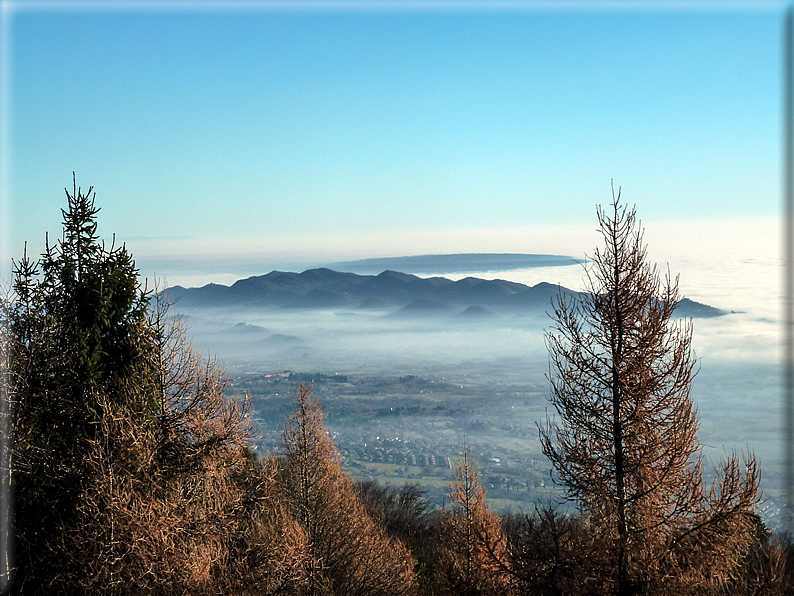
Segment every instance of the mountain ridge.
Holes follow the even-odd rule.
[[[576,297],[581,293],[547,282],[541,282],[533,286],[499,279],[491,280],[469,277],[456,281],[443,277],[422,278],[409,273],[387,270],[375,275],[367,275],[337,271],[327,268],[315,268],[298,273],[278,271],[239,280],[229,286],[210,284],[196,288],[173,287],[166,290],[171,300],[179,305],[189,307],[238,307],[300,309],[370,309],[377,308],[396,312],[416,304],[435,303],[448,306],[448,309],[408,308],[407,312],[439,313],[451,309],[461,311],[473,306],[495,311],[516,312],[550,310],[553,299],[560,294]],[[717,308],[683,298],[676,311],[676,315],[700,318],[720,316],[728,313]]]

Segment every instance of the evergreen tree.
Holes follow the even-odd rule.
[[[76,187],[68,197],[62,240],[34,263],[26,257],[15,265],[14,294],[6,301],[2,329],[10,361],[4,406],[11,406],[12,484],[16,494],[15,529],[17,557],[13,591],[20,593],[83,593],[244,594],[298,593],[306,546],[303,531],[280,501],[274,461],[258,463],[248,449],[248,400],[230,400],[225,396],[226,379],[219,367],[195,354],[178,319],[170,316],[162,292],[152,299],[139,283],[134,262],[125,248],[107,247],[98,240],[94,197]]]
[[[62,210],[64,231],[62,239],[53,247],[48,243],[40,261],[33,264],[26,256],[16,265],[8,324],[10,360],[9,384],[13,395],[13,436],[14,464],[13,487],[17,495],[16,524],[18,565],[27,579],[34,580],[32,570],[43,567],[55,569],[66,563],[62,558],[51,556],[56,551],[60,528],[73,527],[85,476],[85,458],[91,440],[95,437],[102,410],[126,399],[130,385],[142,389],[150,380],[146,364],[151,348],[141,335],[146,322],[147,296],[140,286],[134,262],[124,246],[107,248],[98,238],[93,189],[84,194],[75,182],[73,192],[66,190],[68,209]]]

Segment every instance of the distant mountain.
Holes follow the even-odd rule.
[[[724,315],[728,312],[720,309],[684,298],[680,302],[676,310],[676,315],[681,317],[702,318],[710,318]]]
[[[229,333],[237,335],[243,334],[244,335],[261,334],[267,332],[267,330],[261,326],[255,325],[246,324],[245,322],[239,322],[235,326],[228,330]]]
[[[322,268],[296,273],[274,271],[265,275],[240,280],[229,286],[210,284],[200,288],[186,288],[176,286],[168,290],[171,300],[176,303],[176,308],[241,307],[299,309],[371,309],[390,310],[398,316],[436,316],[449,310],[451,314],[465,312],[474,316],[490,312],[518,312],[551,310],[552,301],[560,292],[575,297],[578,293],[563,287],[543,282],[531,287],[520,283],[501,280],[487,280],[471,277],[456,281],[441,277],[421,278],[415,275],[389,270],[376,275],[362,275]],[[690,317],[707,317],[720,316],[726,312],[683,298],[675,314]],[[253,331],[241,326],[235,331]]]
[[[445,302],[441,302],[424,298],[418,298],[392,315],[399,318],[421,317],[434,314],[443,313],[450,310],[451,306]]]
[[[491,311],[486,308],[481,306],[474,305],[468,307],[462,312],[457,316],[462,318],[471,319],[481,319],[489,317],[493,314]]]
[[[567,256],[528,254],[498,253],[461,253],[457,254],[408,256],[402,257],[374,258],[333,263],[327,266],[333,270],[364,274],[375,274],[388,270],[396,270],[408,273],[442,274],[508,270],[537,267],[576,265],[584,262]]]

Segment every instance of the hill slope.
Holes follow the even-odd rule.
[[[533,286],[501,280],[487,280],[471,277],[456,281],[441,277],[423,278],[414,275],[388,270],[376,275],[362,275],[319,268],[297,273],[274,271],[265,275],[240,280],[229,286],[209,284],[200,288],[186,288],[176,286],[168,290],[171,300],[184,307],[251,307],[309,309],[352,309],[375,308],[394,311],[407,308],[407,312],[438,312],[449,309],[462,310],[473,306],[487,308],[492,311],[521,312],[550,310],[552,301],[559,293],[574,295],[578,293],[566,288],[543,282]],[[726,312],[684,298],[676,311],[679,316],[694,317],[707,317],[720,316]],[[433,304],[434,308],[421,308],[429,304]]]

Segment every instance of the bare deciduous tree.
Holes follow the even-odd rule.
[[[449,485],[449,509],[443,509],[439,523],[438,582],[444,593],[466,595],[493,595],[510,593],[511,575],[507,557],[506,541],[502,531],[500,518],[489,509],[485,498],[486,491],[481,484],[468,448],[466,445],[461,465],[457,468],[457,480]]]
[[[508,544],[508,555],[517,593],[539,596],[578,595],[600,595],[605,593],[606,585],[602,571],[608,568],[603,550],[595,541],[585,518],[567,515],[549,504],[536,505],[536,510],[531,514],[522,513],[505,515],[503,526]]]
[[[162,416],[154,417],[150,408],[152,384],[129,386],[141,395],[127,398],[123,406],[110,407],[105,397],[97,397],[97,432],[90,440],[85,467],[87,474],[79,500],[77,528],[62,532],[60,550],[78,572],[70,576],[62,573],[53,580],[57,586],[73,586],[87,593],[195,593],[273,594],[299,591],[306,548],[304,532],[283,505],[276,480],[276,461],[255,462],[248,456],[245,403],[240,404],[224,396],[225,381],[220,370],[204,362],[191,349],[178,322],[164,318],[165,325],[175,325],[164,331],[173,341],[174,351],[168,351],[153,360],[164,368],[156,374],[180,388],[177,401],[169,391],[164,413],[170,439],[167,457],[163,458]]]
[[[546,336],[550,359],[551,400],[560,418],[540,427],[541,443],[569,497],[580,504],[607,552],[613,555],[612,581],[616,595],[691,590],[706,583],[720,583],[730,576],[750,539],[751,515],[757,498],[759,472],[753,455],[741,461],[735,454],[719,466],[716,484],[704,487],[698,438],[698,416],[690,394],[696,363],[691,347],[692,321],[673,321],[673,312],[679,302],[677,279],[662,278],[649,262],[635,211],[620,204],[620,189],[607,214],[599,208],[598,217],[606,248],[595,252],[585,291],[578,297],[560,297],[553,308],[554,327]]]
[[[312,397],[310,386],[302,384],[295,390],[296,408],[284,427],[282,448],[285,455],[282,473],[284,496],[306,534],[310,557],[305,566],[307,573],[306,591],[310,594],[387,595],[413,594],[416,590],[415,564],[405,546],[397,540],[391,540],[367,513],[364,506],[359,502],[351,481],[341,470],[339,453],[326,431],[320,406]]]

